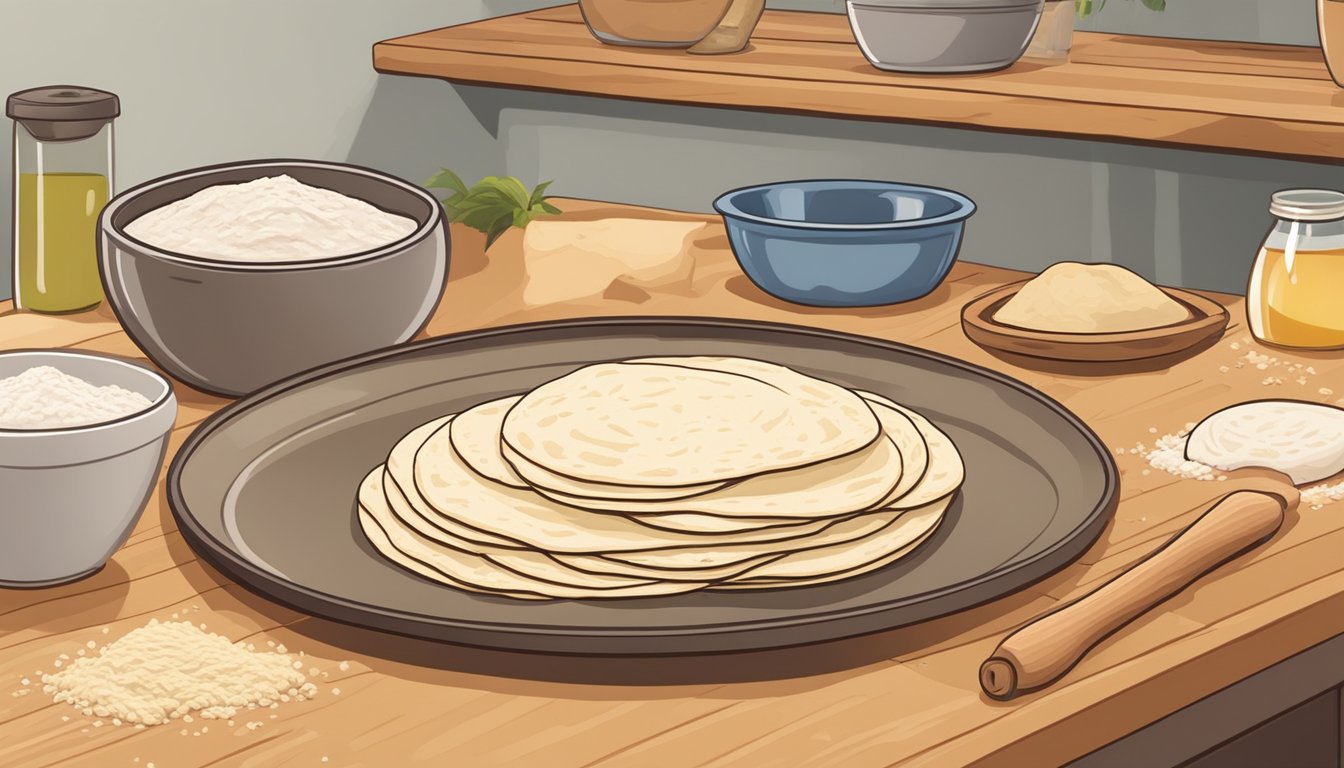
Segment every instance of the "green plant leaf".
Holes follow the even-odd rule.
[[[512,214],[511,209],[504,209],[497,205],[487,205],[475,204],[470,207],[461,209],[459,215],[454,220],[481,231],[488,231],[493,224],[502,218],[511,220]]]
[[[479,189],[482,193],[499,195],[506,200],[511,202],[518,208],[527,209],[530,204],[530,198],[527,189],[518,179],[511,177],[484,177],[473,190]]]
[[[1077,17],[1081,20],[1101,12],[1105,7],[1107,0],[1074,0]],[[1142,4],[1147,8],[1154,11],[1166,11],[1166,0],[1141,0]]]
[[[429,188],[440,188],[449,189],[457,193],[461,196],[466,196],[469,192],[468,188],[459,176],[449,169],[442,168],[439,173],[435,175],[425,182],[425,186]]]
[[[530,196],[528,207],[530,209],[536,208],[545,198],[544,191],[554,182],[550,181],[539,183],[533,190]]]
[[[484,249],[488,251],[491,246],[506,232],[512,227],[512,219],[511,215],[506,215],[485,229],[486,239]]]
[[[534,219],[540,216],[558,214],[561,210],[546,201],[545,191],[552,182],[548,181],[540,184],[530,192],[522,182],[513,177],[486,176],[469,188],[458,175],[447,169],[441,169],[440,173],[428,180],[426,186],[451,190],[453,194],[442,201],[450,222],[459,223],[486,233],[486,250],[511,227],[523,228]]]

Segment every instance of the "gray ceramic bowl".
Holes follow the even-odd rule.
[[[733,252],[746,275],[761,289],[788,302],[816,306],[853,307],[886,305],[920,298],[935,289],[948,273],[959,250],[966,219],[974,213],[976,204],[960,193],[930,187],[877,181],[820,180],[783,182],[734,190],[715,200],[714,207],[723,216]]]
[[[848,0],[847,7],[851,28],[865,57],[878,69],[915,73],[961,73],[990,71],[1004,68],[1016,62],[1026,50],[1042,14],[1044,0]]]
[[[99,258],[105,292],[119,320],[137,345],[167,373],[201,390],[232,396],[243,395],[282,378],[330,362],[410,340],[423,328],[442,295],[451,244],[440,202],[422,188],[374,170],[328,162],[277,160],[238,163],[190,170],[145,183],[116,196],[100,214]],[[242,182],[285,173],[304,183],[337,191],[415,220],[420,225],[409,237],[374,251],[305,262],[244,263],[215,261],[161,250],[126,235],[125,226],[143,214],[211,186]]]
[[[144,367],[114,358],[86,353],[36,350],[0,353],[0,379],[16,376],[32,367],[48,365],[98,386],[116,385],[145,396],[152,404],[144,410],[112,421],[78,427],[51,429],[0,429],[0,573],[0,587],[45,587],[82,578],[99,570],[129,535],[152,493],[176,416],[177,402],[167,379]]]

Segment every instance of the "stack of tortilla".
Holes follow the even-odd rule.
[[[372,545],[389,560],[431,580],[474,592],[523,599],[652,597],[702,590],[776,589],[827,583],[876,570],[910,553],[935,530],[964,476],[962,459],[949,438],[922,416],[882,396],[848,389],[775,364],[741,358],[665,356],[590,365],[519,396],[502,398],[427,423],[406,434],[359,486],[359,520]]]

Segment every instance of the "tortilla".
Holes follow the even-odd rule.
[[[584,574],[603,576],[622,576],[634,579],[664,579],[678,581],[706,582],[733,577],[774,558],[745,559],[735,563],[703,569],[678,571],[674,573],[606,561],[595,555],[544,553],[526,549],[519,543],[505,540],[505,547],[479,542],[480,532],[460,525],[428,508],[418,494],[409,497],[405,490],[386,472],[384,478],[384,495],[396,517],[428,539],[455,548],[480,554],[508,569],[532,578],[602,588],[601,582],[586,582],[580,577]],[[555,563],[577,572],[577,577],[554,569]]]
[[[726,481],[670,487],[649,487],[625,486],[585,482],[555,473],[527,459],[501,440],[500,447],[501,455],[513,474],[523,478],[529,488],[547,488],[582,501],[582,506],[590,499],[609,500],[614,499],[638,501],[651,501],[683,499],[718,490],[729,485]]]
[[[601,577],[570,571],[561,572],[562,565],[547,569],[540,553],[512,552],[513,562],[526,562],[528,568],[541,568],[558,581],[542,581],[505,568],[485,555],[456,548],[425,537],[420,527],[414,525],[415,517],[398,518],[388,503],[380,471],[375,469],[366,478],[360,489],[360,506],[378,525],[396,550],[429,567],[452,584],[493,592],[521,593],[551,598],[624,597],[649,597],[697,590],[707,585],[693,582],[654,581],[632,582],[622,577]],[[557,580],[568,577],[580,582],[610,584],[600,587],[566,585]]]
[[[924,480],[930,463],[930,454],[925,434],[932,425],[923,419],[924,428],[914,420],[915,414],[899,406],[889,399],[874,394],[855,391],[867,401],[882,422],[885,434],[896,446],[902,457],[902,475],[899,482],[884,499],[875,506],[879,508],[890,506],[908,494]]]
[[[520,476],[511,462],[505,458],[500,436],[504,419],[507,413],[523,396],[518,395],[486,402],[465,411],[456,419],[447,435],[457,453],[474,471],[499,483],[516,488],[531,488],[531,484]],[[636,488],[587,484],[558,475],[554,475],[541,467],[529,466],[529,473],[577,497],[604,494],[635,500],[681,498],[722,488],[726,483],[712,483],[674,488]],[[514,456],[511,461],[525,463],[524,459]]]
[[[867,513],[834,521],[825,529],[812,535],[774,542],[710,543],[673,549],[615,552],[602,554],[605,559],[649,567],[672,570],[683,569],[697,569],[737,562],[747,559],[845,543],[860,539],[881,529],[903,514],[903,510],[893,509]]]
[[[399,487],[392,483],[387,483],[385,478],[383,490],[389,508],[398,521],[428,542],[453,549],[479,555],[492,563],[527,579],[541,582],[537,590],[550,594],[547,585],[585,589],[602,592],[637,587],[650,587],[662,579],[652,574],[633,575],[587,570],[571,567],[565,558],[570,556],[558,556],[527,549],[513,549],[483,545],[455,537],[451,534],[433,526],[414,510]],[[679,580],[687,582],[697,582],[691,589],[701,588],[710,577],[697,573]],[[731,572],[725,569],[720,578],[746,570],[742,568]]]
[[[599,513],[559,504],[531,491],[506,487],[474,473],[453,451],[449,440],[430,441],[418,447],[413,437],[400,442],[389,457],[388,471],[414,504],[415,500],[409,489],[414,488],[425,503],[426,514],[435,525],[455,526],[454,535],[476,541],[480,540],[472,531],[489,534],[497,543],[499,539],[515,542],[522,547],[553,553],[630,552],[682,547],[706,546],[705,535],[654,529],[620,515]],[[754,530],[733,535],[736,542],[784,541],[822,531],[832,520],[821,520],[798,526]]]
[[[896,498],[889,498],[882,503],[884,508],[908,509],[928,504],[949,494],[961,486],[964,479],[964,465],[959,452],[949,437],[922,415],[880,395],[867,392],[859,392],[862,396],[878,404],[894,408],[907,416],[917,427],[927,447],[929,457],[926,471],[917,484],[906,493]]]
[[[886,567],[908,555],[933,535],[941,524],[943,519],[941,515],[931,528],[905,546],[878,559],[844,572],[811,578],[795,579],[757,579],[745,578],[741,580],[713,584],[706,588],[714,591],[778,589],[823,585],[853,578]]]
[[[628,513],[629,518],[650,527],[673,531],[695,533],[707,535],[734,533],[774,527],[785,527],[805,524],[809,522],[809,518],[728,517],[698,513],[656,513],[652,514]]]
[[[530,487],[526,480],[520,477],[503,457],[500,447],[500,428],[507,412],[522,396],[518,395],[486,402],[462,412],[454,418],[450,427],[439,439],[449,439],[453,448],[461,459],[475,472],[496,482],[510,487],[522,489]]]
[[[784,552],[739,558],[731,562],[707,564],[703,567],[671,569],[636,564],[610,559],[601,555],[581,555],[559,554],[552,556],[558,561],[571,568],[589,573],[622,576],[630,578],[681,581],[717,582],[735,579],[761,566],[784,556]]]
[[[879,394],[851,391],[763,361],[734,358],[645,358],[590,366],[524,395],[505,397],[427,422],[405,434],[359,486],[358,521],[374,549],[396,565],[446,586],[511,599],[579,599],[657,597],[704,589],[767,590],[828,583],[874,571],[909,554],[936,529],[964,478],[964,465],[949,437],[923,416]],[[587,464],[583,475],[571,475],[576,458]]]
[[[487,546],[526,548],[521,542],[463,525],[450,516],[441,515],[428,504],[416,489],[414,482],[413,465],[416,453],[427,439],[452,421],[455,417],[450,415],[427,423],[409,433],[393,447],[385,464],[386,481],[395,484],[408,502],[421,517],[453,536]]]
[[[753,476],[719,490],[684,499],[648,502],[583,499],[538,487],[537,492],[561,503],[597,511],[658,513],[663,512],[695,512],[726,517],[814,518],[839,516],[863,510],[879,504],[898,483],[901,475],[901,456],[890,439],[881,438],[862,450],[833,460],[790,470]]]
[[[361,483],[359,489],[358,507],[361,526],[371,542],[384,556],[428,579],[467,590],[527,599],[538,599],[544,596],[524,590],[492,589],[483,586],[472,580],[458,578],[449,572],[482,569],[482,558],[465,553],[438,557],[416,548],[413,535],[398,523],[387,508],[383,497],[382,468],[378,467],[369,472]]]
[[[428,580],[465,590],[516,599],[535,600],[546,599],[540,595],[518,592],[498,592],[476,588],[470,584],[453,579],[426,564],[407,555],[392,545],[391,540],[382,523],[360,504],[358,511],[358,519],[365,535],[377,551],[389,561]]]
[[[791,553],[747,574],[748,580],[765,579],[812,579],[843,573],[903,550],[938,524],[950,502],[950,496],[927,505],[906,511],[885,526],[865,537],[843,543]]]
[[[534,389],[513,406],[503,421],[502,442],[528,462],[556,474],[588,483],[646,487],[680,487],[723,481],[807,465],[855,452],[878,439],[879,422],[861,398],[844,388],[775,365],[769,380],[717,370],[657,364],[602,363],[585,367]],[[526,466],[513,466],[532,485],[544,485],[544,478],[530,477]]]
[[[903,472],[903,457],[889,431],[903,431],[902,441],[920,440],[917,428],[904,414],[884,407],[879,419],[884,435],[865,448],[838,458],[798,468],[748,477],[722,489],[683,499],[666,501],[620,501],[579,498],[540,487],[537,492],[563,503],[600,511],[649,514],[656,513],[693,512],[726,517],[797,518],[836,517],[881,506],[899,485]]]

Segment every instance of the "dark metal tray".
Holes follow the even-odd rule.
[[[1099,536],[1117,505],[1117,473],[1109,454],[1090,430],[1057,403],[1015,380],[949,358],[885,341],[792,326],[705,319],[618,318],[539,324],[460,334],[362,356],[294,377],[226,407],[198,428],[176,456],[169,473],[167,494],[181,531],[203,558],[261,595],[317,616],[412,636],[501,650],[593,655],[677,655],[761,650],[841,639],[912,624],[1010,594],[1073,561]],[[915,553],[882,570],[834,584],[766,592],[708,592],[648,599],[529,602],[473,594],[428,582],[383,560],[369,545],[356,523],[354,500],[358,483],[404,433],[427,420],[497,397],[524,391],[586,363],[648,355],[733,355],[770,360],[852,387],[879,392],[919,410],[951,436],[966,460],[966,482],[937,532]]]

